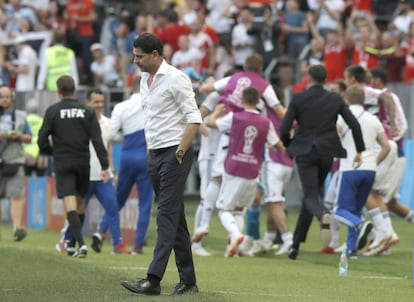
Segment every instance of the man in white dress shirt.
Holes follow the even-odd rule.
[[[134,40],[134,63],[142,70],[141,90],[145,120],[145,133],[148,149],[148,171],[158,203],[157,222],[157,240],[152,261],[147,272],[147,278],[139,280],[135,283],[124,281],[120,284],[130,291],[138,294],[159,295],[161,291],[160,282],[164,275],[171,252],[173,249],[180,280],[171,295],[178,295],[198,292],[192,254],[190,237],[185,217],[183,196],[187,178],[194,160],[194,155],[191,143],[202,121],[201,115],[197,107],[195,96],[190,79],[181,71],[165,62],[163,58],[163,46],[160,40],[152,34],[144,33]]]

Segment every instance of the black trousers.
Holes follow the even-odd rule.
[[[296,161],[298,172],[301,182],[304,195],[294,234],[293,243],[294,246],[298,247],[300,243],[306,241],[307,234],[312,222],[314,216],[320,220],[325,212],[329,212],[324,206],[322,197],[323,195],[323,186],[327,175],[332,167],[333,157],[319,154],[315,147],[313,147],[310,153],[305,155],[297,156]]]
[[[148,269],[148,274],[156,276],[161,279],[163,278],[172,249],[174,250],[176,263],[179,274],[180,282],[186,284],[191,285],[196,283],[195,273],[191,247],[191,242],[184,211],[184,200],[183,196],[187,178],[194,160],[194,154],[192,148],[187,151],[181,165],[176,158],[175,153],[177,146],[165,148],[153,151],[149,150],[148,160],[148,173],[154,189],[156,201],[158,201],[158,210],[156,219],[157,223],[157,240],[152,261]]]

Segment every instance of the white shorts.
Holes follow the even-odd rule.
[[[200,180],[200,194],[201,200],[204,200],[208,184],[210,182],[211,178],[212,169],[213,159],[203,159],[198,161],[198,165]]]
[[[248,179],[240,177],[230,175],[224,172],[223,177],[223,181],[221,185],[218,199],[216,205],[217,208],[223,210],[233,210],[236,208],[245,208],[249,206],[253,203],[255,197],[257,185],[257,179]]]
[[[395,142],[389,140],[390,146],[390,151],[384,160],[378,165],[376,173],[375,181],[372,189],[379,192],[379,194],[384,195],[390,190],[390,185],[389,181],[393,176],[394,171],[392,170],[398,158],[397,151],[397,146]]]
[[[264,192],[264,203],[273,202],[285,202],[284,192],[287,184],[290,180],[293,172],[293,168],[276,162],[265,161],[262,165],[261,174],[261,182],[263,186]]]
[[[223,134],[220,137],[219,143],[214,160],[212,170],[211,176],[214,177],[220,177],[223,175],[224,171],[224,162],[226,158],[228,149],[229,139],[229,135]]]
[[[392,198],[398,199],[399,195],[398,190],[402,179],[404,174],[404,170],[406,165],[406,158],[402,157],[400,157],[395,160],[393,166],[392,164],[390,172],[388,175],[388,190],[385,192],[380,193],[381,197],[383,200],[386,205]]]

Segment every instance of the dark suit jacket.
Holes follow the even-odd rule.
[[[351,130],[356,146],[356,150],[359,152],[365,151],[365,147],[359,123],[349,109],[347,105],[337,93],[329,92],[319,85],[315,85],[304,91],[293,96],[280,128],[280,136],[289,154],[293,156],[308,154],[314,145],[319,154],[335,157],[346,157],[346,151],[342,146],[337,132],[336,125],[338,114],[340,114],[348,125]],[[295,120],[297,124],[293,138],[289,134]]]

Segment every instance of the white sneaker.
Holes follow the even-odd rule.
[[[238,257],[239,252],[238,250],[238,246],[242,243],[244,239],[244,235],[242,234],[240,234],[236,236],[231,236],[230,244],[227,247],[226,252],[224,256],[227,257]]]
[[[289,249],[292,244],[292,242],[284,243],[278,250],[275,254],[277,256],[283,255],[288,253]]]
[[[238,247],[239,255],[242,256],[252,256],[249,252],[249,251],[254,243],[253,244],[253,239],[249,236],[245,236],[243,241]]]
[[[197,243],[193,243],[192,246],[192,254],[198,256],[211,256],[211,252],[210,254],[201,244]]]
[[[205,235],[206,237],[209,233],[208,229],[200,227],[201,228],[197,228],[194,233],[192,239],[193,242],[200,242]]]
[[[347,248],[346,242],[344,243],[340,246],[335,248],[334,251],[336,253],[342,253],[343,250]]]
[[[364,256],[368,256],[379,255],[389,247],[392,236],[392,235],[387,234],[383,234],[380,236],[376,236],[375,240],[369,245],[367,250],[363,253]]]
[[[253,256],[257,254],[262,253],[265,251],[263,243],[263,241],[257,240],[253,242],[253,245],[249,251],[249,253],[252,257]]]
[[[268,252],[273,250],[273,242],[272,242],[268,240],[263,240],[259,243],[261,243],[263,253],[264,252]]]

